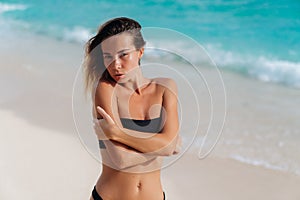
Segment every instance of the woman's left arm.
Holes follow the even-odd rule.
[[[131,147],[143,153],[152,154],[158,154],[168,156],[174,154],[179,137],[178,133],[179,129],[177,96],[177,88],[176,83],[172,80],[168,78],[163,94],[163,101],[162,105],[164,109],[165,122],[162,130],[159,134],[142,132],[132,130],[123,128],[119,128],[118,126],[114,124],[109,122],[109,120],[104,120],[108,123],[102,124],[102,128],[106,129],[104,132],[109,139],[116,141]],[[105,118],[103,119],[109,118],[109,114],[108,116],[103,109],[98,109],[99,113]],[[143,135],[143,137],[140,136]]]

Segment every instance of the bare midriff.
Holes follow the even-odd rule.
[[[105,165],[101,165],[103,166],[102,173],[96,184],[96,189],[100,196],[105,200],[141,200],[139,199],[148,200],[163,200],[163,192],[161,183],[160,178],[160,170],[144,173],[131,173],[119,171],[109,167]]]

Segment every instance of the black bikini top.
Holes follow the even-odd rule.
[[[160,117],[152,119],[141,120],[126,118],[120,118],[123,127],[129,129],[142,132],[155,133],[160,133],[162,128],[162,118],[160,115]],[[103,149],[104,147],[105,149],[105,145],[102,140],[99,140],[99,147]]]
[[[142,132],[155,133],[159,133],[161,130],[161,123],[162,119],[161,116],[153,119],[141,120],[126,118],[120,118],[122,124],[124,128]]]

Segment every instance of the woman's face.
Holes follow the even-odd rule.
[[[110,37],[102,42],[101,45],[103,56],[104,64],[112,78],[117,82],[121,81],[122,79],[125,80],[126,76],[129,76],[129,72],[138,67],[139,67],[139,61],[143,54],[144,49],[136,50],[136,49],[133,43],[133,39],[131,35],[125,32],[120,34]]]

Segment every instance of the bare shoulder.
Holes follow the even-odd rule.
[[[114,88],[114,84],[104,81],[99,81],[99,82],[97,86],[96,91],[101,90],[112,90]]]
[[[154,82],[159,86],[163,88],[164,90],[167,89],[171,91],[176,94],[177,94],[177,85],[175,81],[173,79],[169,78],[164,78],[158,77],[160,78],[156,78],[152,79],[153,81]]]
[[[104,81],[100,81],[97,86],[95,90],[95,101],[96,105],[102,104],[103,100],[108,99],[110,99],[112,96],[114,88],[114,85],[110,83]]]
[[[95,90],[95,97],[100,96],[107,96],[105,95],[111,94],[112,90],[113,92],[114,86],[114,85],[110,83],[104,81],[100,81],[97,86]]]

